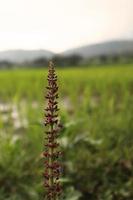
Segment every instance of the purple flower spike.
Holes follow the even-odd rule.
[[[43,154],[44,158],[45,171],[44,172],[44,184],[46,192],[46,199],[49,200],[57,200],[59,197],[61,193],[60,177],[61,173],[61,164],[59,160],[59,159],[62,154],[62,153],[59,149],[59,144],[57,141],[61,128],[61,125],[58,118],[58,94],[57,77],[55,73],[55,71],[54,66],[52,62],[49,63],[49,68],[47,80],[48,80],[47,93],[45,97],[47,100],[47,106],[45,110],[45,119],[44,123],[47,129],[46,131],[45,144],[45,150]]]

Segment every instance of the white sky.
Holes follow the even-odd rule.
[[[0,50],[15,49],[38,49],[40,48],[54,51],[59,52],[69,48],[103,41],[105,40],[118,39],[128,39],[133,38],[133,0],[0,0]]]

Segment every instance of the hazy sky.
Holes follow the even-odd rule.
[[[117,39],[128,39],[133,38],[133,0],[0,0],[0,50],[15,49],[36,49],[41,48],[59,52],[69,48],[79,46],[81,45],[94,43],[106,40]]]

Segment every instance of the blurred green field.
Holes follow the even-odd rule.
[[[62,161],[64,166],[62,182],[64,189],[63,199],[68,200],[131,200],[133,199],[133,111],[133,65],[129,65],[119,66],[84,68],[57,69],[59,81],[59,93],[60,97],[59,102],[61,120],[64,126],[60,139],[61,147],[64,153]],[[43,124],[44,109],[46,102],[44,101],[47,72],[46,68],[41,69],[2,71],[0,73],[0,168],[0,200],[43,200],[43,185],[42,180],[43,164],[43,160],[41,152],[43,151],[43,141],[45,128]]]

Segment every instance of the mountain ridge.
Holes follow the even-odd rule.
[[[121,54],[128,53],[132,53],[133,55],[133,40],[115,40],[111,41],[108,41],[100,43],[93,44],[89,45],[85,45],[80,47],[71,49],[63,52],[62,55],[66,56],[74,54],[78,54],[84,57],[85,58],[93,57],[103,55]]]
[[[27,50],[20,49],[16,50],[11,50],[1,51],[0,54],[0,61],[5,61],[5,60],[7,61],[19,63],[27,61],[29,61],[29,62],[39,58],[41,57],[45,57],[49,59],[54,55],[54,53],[50,51],[41,49],[37,50]]]
[[[68,56],[72,55],[77,54],[83,57],[84,58],[88,58],[102,55],[127,54],[132,54],[133,56],[133,40],[115,40],[111,41],[107,41],[105,42],[88,45],[85,45],[80,47],[69,49],[61,53],[54,53],[54,52],[42,49],[34,50],[26,50],[22,49],[14,50],[0,51],[0,61],[6,61],[18,63],[26,62],[30,62],[40,58],[45,58],[50,59],[54,56]]]

